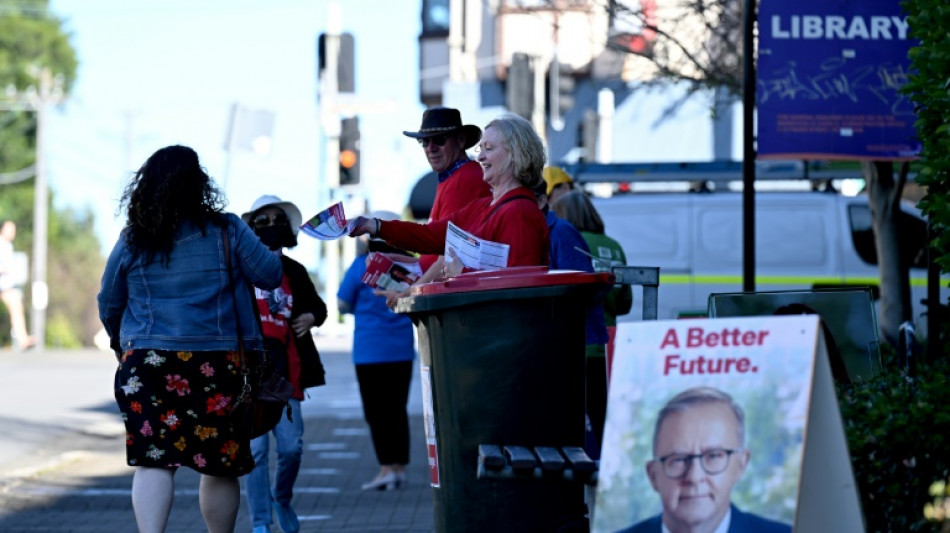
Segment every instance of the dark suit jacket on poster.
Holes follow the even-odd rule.
[[[731,522],[727,533],[791,533],[791,527],[786,524],[763,518],[753,514],[740,511],[736,506],[731,505]],[[625,529],[619,531],[616,533],[662,533],[661,515],[656,515]]]

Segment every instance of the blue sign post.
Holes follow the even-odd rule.
[[[899,0],[761,0],[759,12],[759,44],[756,106],[758,114],[757,149],[759,158],[805,159],[894,160],[915,158],[922,147],[913,128],[915,116],[912,102],[899,92],[908,78],[908,50],[915,44],[909,35],[907,16],[902,12]]]

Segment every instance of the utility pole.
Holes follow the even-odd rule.
[[[36,341],[36,349],[41,350],[45,349],[46,315],[49,298],[47,279],[48,233],[48,215],[49,195],[46,159],[46,125],[48,106],[61,99],[61,82],[54,80],[50,68],[41,68],[37,73],[39,84],[38,94],[27,94],[36,115],[36,144],[35,161],[34,212],[32,273],[31,296],[31,324],[32,334]]]
[[[36,128],[34,206],[33,249],[33,272],[31,290],[32,299],[31,308],[31,316],[32,334],[36,342],[36,348],[41,351],[45,346],[46,314],[48,303],[48,285],[46,281],[48,244],[48,192],[47,173],[45,161],[45,142],[44,138],[46,118],[46,104],[50,90],[49,75],[48,69],[43,69],[40,73],[40,89],[35,109],[36,117]]]

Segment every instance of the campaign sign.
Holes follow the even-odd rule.
[[[897,0],[762,0],[759,9],[759,40],[756,95],[757,123],[757,150],[760,158],[828,159],[906,159],[916,157],[922,146],[914,130],[914,104],[899,91],[907,83],[909,64],[908,51],[917,42],[910,38],[907,17]]]
[[[687,531],[725,531],[736,532],[863,532],[859,501],[818,317],[799,315],[627,323],[619,324],[599,474],[593,530],[599,533],[660,533],[664,527],[672,533]]]

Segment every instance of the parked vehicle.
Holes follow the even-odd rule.
[[[709,294],[742,291],[743,264],[742,194],[717,186],[715,191],[697,192],[642,192],[615,194],[608,198],[595,198],[594,202],[605,223],[606,232],[621,243],[630,265],[660,266],[658,313],[659,319],[705,316]],[[756,223],[756,291],[767,291],[859,286],[870,286],[875,296],[879,293],[879,274],[867,196],[847,196],[834,191],[812,191],[807,189],[793,192],[757,192],[755,199]],[[910,202],[902,204],[901,227],[901,253],[909,266],[914,322],[920,322],[927,309],[920,301],[926,298],[927,237],[925,220]],[[634,311],[620,320],[639,320],[639,306],[634,305]],[[945,301],[950,293],[943,282],[940,301]],[[582,174],[580,182],[588,181]]]

